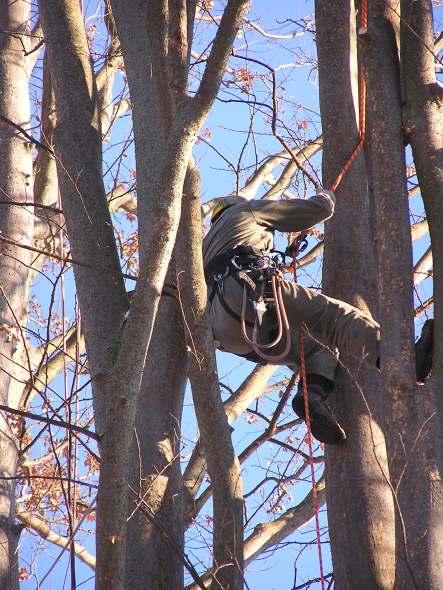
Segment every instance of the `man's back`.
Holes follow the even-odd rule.
[[[303,231],[328,218],[333,214],[335,202],[334,196],[326,190],[309,199],[296,199],[285,201],[273,201],[253,200],[234,205],[226,209],[214,223],[203,241],[203,254],[205,267],[216,256],[238,245],[245,245],[250,246],[257,250],[270,250],[273,246],[273,234],[274,230],[285,232]]]

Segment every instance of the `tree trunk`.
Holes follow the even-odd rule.
[[[183,487],[180,465],[180,426],[183,398],[186,381],[186,357],[183,332],[181,326],[181,313],[176,300],[165,295],[161,300],[154,330],[152,345],[152,352],[147,361],[137,406],[136,429],[136,440],[131,453],[129,480],[132,486],[145,500],[147,510],[136,510],[128,523],[128,543],[125,587],[134,590],[178,590],[183,587],[183,561],[179,554],[184,552],[183,523]]]
[[[214,518],[213,541],[213,581],[210,587],[214,590],[241,590],[243,583],[244,556],[243,551],[243,500],[241,472],[239,462],[233,448],[226,414],[221,401],[213,339],[206,309],[207,293],[203,267],[201,235],[200,188],[198,171],[192,161],[189,166],[185,186],[177,254],[177,266],[185,319],[190,378],[196,415],[208,471],[213,487],[213,506]]]
[[[345,368],[339,368],[333,402],[338,414],[342,419],[349,438],[345,445],[327,448],[327,492],[328,514],[334,570],[334,577],[337,590],[350,590],[357,587],[366,590],[393,588],[395,565],[394,511],[391,492],[386,480],[388,472],[384,438],[379,423],[381,404],[378,378],[374,370],[368,370],[352,359],[340,356]],[[330,187],[358,142],[357,109],[357,75],[355,16],[352,0],[342,0],[334,2],[316,2],[317,44],[319,63],[320,102],[324,136],[323,177],[325,186]],[[377,315],[377,279],[374,252],[373,213],[369,197],[366,166],[361,153],[337,189],[337,204],[334,216],[327,224],[324,260],[323,288],[328,295],[345,300],[365,311]]]
[[[22,354],[26,345],[21,327],[26,315],[28,265],[31,261],[31,253],[20,248],[20,245],[31,245],[33,232],[33,209],[29,207],[1,204],[0,235],[18,245],[1,243],[0,274],[0,402],[7,405],[19,403],[17,399],[11,399],[8,389],[16,371],[13,361]],[[3,0],[0,4],[0,113],[14,123],[28,130],[30,123],[30,112],[28,90],[28,71],[24,49],[29,48],[29,3],[24,0],[13,2]],[[0,415],[0,590],[14,590],[18,588],[17,569],[17,546],[20,528],[14,525],[15,507],[15,480],[1,478],[15,478],[18,455],[17,427],[12,428],[7,416]],[[32,203],[33,197],[32,154],[32,144],[14,127],[2,120],[0,124],[0,187],[3,200]]]
[[[411,503],[410,486],[417,487],[421,469],[415,472],[414,480],[409,480],[414,456],[421,453],[426,419],[417,403],[420,395],[416,386],[413,341],[413,325],[414,319],[412,269],[412,249],[406,180],[398,40],[400,24],[397,1],[373,1],[369,15],[368,36],[365,58],[368,75],[368,114],[373,186],[377,228],[376,239],[379,261],[380,314],[381,334],[381,370],[384,387],[385,426],[390,470],[396,507],[396,587],[403,589],[429,587],[421,575],[421,567],[413,556],[423,539],[417,528],[420,506]]]
[[[101,466],[97,513],[97,588],[121,588],[123,583],[126,520],[127,516],[127,475],[130,440],[135,410],[128,402],[128,389],[133,395],[136,388],[126,385],[127,374],[120,370],[117,377],[112,374],[127,303],[102,177],[102,163],[100,118],[97,106],[95,81],[80,6],[77,0],[49,1],[40,2],[40,10],[56,102],[57,120],[55,131],[55,143],[60,190],[72,255],[75,261],[74,271],[84,330],[93,390],[94,412],[96,429],[100,436]],[[136,381],[141,369],[134,367]],[[120,444],[116,451],[117,440]]]
[[[436,336],[441,333],[443,301],[442,293],[443,271],[443,208],[441,198],[443,191],[443,143],[442,92],[436,80],[434,58],[430,50],[433,46],[432,3],[427,0],[414,1],[404,0],[401,4],[402,19],[401,28],[401,50],[405,111],[404,129],[411,142],[416,169],[429,224],[433,259],[434,325],[434,347],[432,377],[425,388],[418,388],[414,396],[419,419],[414,431],[423,426],[410,460],[403,485],[403,511],[408,529],[408,537],[413,569],[422,586],[434,590],[441,587],[443,578],[443,398],[441,394],[443,386],[443,352],[442,339]]]

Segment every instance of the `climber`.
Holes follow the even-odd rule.
[[[217,199],[212,212],[211,227],[203,241],[203,254],[210,306],[210,319],[217,348],[260,363],[266,357],[252,345],[254,319],[260,314],[259,331],[263,342],[276,342],[276,307],[269,289],[264,284],[262,267],[273,260],[271,252],[274,246],[274,231],[287,232],[302,232],[331,217],[334,211],[335,197],[331,191],[320,190],[310,199],[297,199],[274,201],[246,199],[237,195]],[[296,370],[299,364],[299,333],[303,332],[310,417],[312,434],[321,442],[336,444],[346,439],[346,433],[332,412],[326,401],[333,388],[339,352],[353,355],[375,367],[379,367],[379,347],[380,333],[378,323],[355,307],[287,280],[280,274],[277,282],[280,289],[283,311],[287,316],[290,334],[271,347],[275,364],[287,365]],[[293,408],[298,416],[304,418],[304,403],[301,383],[292,402]],[[246,305],[244,297],[246,290],[249,294]],[[260,301],[264,303],[259,314]]]

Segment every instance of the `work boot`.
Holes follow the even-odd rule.
[[[346,440],[346,433],[335,417],[332,411],[326,402],[328,394],[321,385],[309,383],[309,375],[308,377],[308,397],[311,432],[314,437],[322,443],[333,444],[338,444]],[[305,421],[305,411],[303,389],[300,381],[298,391],[292,401],[292,405],[295,413]]]
[[[427,319],[423,326],[421,335],[419,339],[415,344],[416,368],[416,377],[418,382],[424,382],[425,378],[429,376],[432,368],[433,350],[433,335],[434,319]]]

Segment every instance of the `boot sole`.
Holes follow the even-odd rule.
[[[416,376],[418,382],[424,382],[429,375],[432,369],[433,345],[433,333],[434,319],[429,319],[424,323],[420,339],[415,343],[416,365]]]
[[[311,432],[314,437],[321,442],[327,444],[338,444],[344,442],[347,437],[345,431],[334,417],[331,411],[327,407],[325,403],[324,406],[330,413],[330,418],[322,412],[317,412],[316,403],[312,403],[309,399],[309,412],[310,416]],[[304,399],[302,395],[296,395],[293,400],[292,404],[295,413],[306,422]]]

